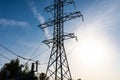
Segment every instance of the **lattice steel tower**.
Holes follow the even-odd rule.
[[[53,38],[48,40],[44,40],[43,42],[48,45],[48,44],[53,43],[51,52],[47,68],[46,72],[47,78],[46,80],[48,79],[53,80],[70,80],[72,79],[70,69],[69,67],[67,58],[64,46],[64,40],[72,38],[73,38],[77,37],[73,34],[75,33],[64,34],[64,22],[78,17],[83,17],[81,13],[79,12],[81,11],[76,12],[64,13],[64,6],[72,4],[74,4],[74,1],[72,0],[54,0],[53,6],[52,4],[44,9],[48,12],[53,12],[54,16],[53,16],[54,18],[53,19],[49,19],[48,21],[44,23],[39,25],[39,27],[43,29],[50,26],[53,26]]]

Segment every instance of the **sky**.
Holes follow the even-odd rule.
[[[71,73],[74,79],[80,78],[83,80],[120,80],[120,47],[120,30],[120,17],[120,1],[118,0],[74,0],[76,4],[76,5],[75,9],[73,5],[65,6],[66,12],[81,11],[84,17],[84,22],[82,22],[81,18],[79,18],[69,21],[65,23],[65,31],[66,33],[73,32],[77,35],[78,41],[78,42],[74,39],[69,40],[65,41],[65,46]],[[52,37],[52,27],[47,28],[43,30],[38,27],[39,24],[43,23],[49,19],[52,15],[48,13],[44,10],[44,8],[52,4],[53,0],[0,0],[0,43],[12,51],[16,53],[16,54],[26,58],[31,58],[35,60],[39,60],[41,64],[44,63],[48,62],[49,57],[51,48],[42,43],[43,40],[48,39]],[[17,58],[18,57],[14,55],[5,50],[3,47],[0,47],[0,53],[10,59],[10,60],[7,59],[2,56],[0,56],[0,68],[6,63],[13,59]],[[41,72],[45,72],[47,65],[47,64],[43,65],[39,65],[39,71]],[[20,59],[21,64],[25,64],[27,61]]]

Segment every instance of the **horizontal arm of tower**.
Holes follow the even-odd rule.
[[[82,17],[83,19],[83,16],[80,11],[77,12],[65,14],[63,18],[63,22],[68,21],[72,19],[74,19],[78,17]]]
[[[64,6],[71,4],[74,4],[74,1],[72,0],[64,0],[60,3],[56,4],[59,5],[63,3]],[[55,4],[51,5],[45,8],[46,11],[49,12],[53,11],[55,8]],[[61,5],[61,7],[62,7],[62,6]]]
[[[48,46],[49,48],[50,46],[49,45],[51,42],[52,44],[54,40],[53,39],[49,39],[47,40],[41,41]]]
[[[60,23],[71,20],[72,19],[74,19],[78,17],[82,17],[83,20],[83,16],[79,10],[78,12],[71,13],[73,12],[69,13],[65,13],[63,17],[60,19],[61,21]],[[39,25],[39,27],[43,29],[47,27],[54,26],[52,25],[57,24],[57,21],[53,20],[48,20],[48,21],[44,23]],[[62,18],[63,20],[61,20]]]
[[[72,39],[70,38],[75,38],[76,40],[77,41],[78,41],[77,36],[74,35],[74,33],[70,33],[62,36],[60,37],[64,39],[62,40]],[[50,39],[42,41],[44,43],[49,47],[50,47],[49,44],[55,42],[55,39]]]
[[[42,24],[38,25],[38,27],[40,27],[42,29],[49,27],[54,25],[54,20],[48,20],[48,21]]]
[[[70,33],[63,36],[64,41],[65,40],[73,38],[77,39],[75,40],[78,41],[77,36],[76,37],[74,33]]]

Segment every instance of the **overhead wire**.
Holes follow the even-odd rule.
[[[0,57],[1,56],[6,59],[10,61],[11,59],[7,57],[0,53]],[[1,63],[0,65],[3,66]]]
[[[16,40],[9,45],[9,47],[5,47],[5,46],[0,43],[0,46],[12,54],[22,59],[31,61],[36,62],[34,60],[23,57],[10,50],[9,48],[10,47],[14,44],[20,39],[18,37]],[[12,60],[3,55],[0,55],[9,60]],[[23,36],[22,35],[22,37],[23,37]]]
[[[32,60],[38,57],[42,54],[48,51],[49,49],[50,48],[47,49],[42,52],[40,52],[42,53],[38,55],[32,58],[33,57],[29,58],[32,59]],[[47,64],[47,62],[43,63],[41,63],[39,62],[39,65],[43,65]],[[24,64],[29,64],[27,63],[31,60],[29,60]],[[36,60],[38,61],[40,60]]]
[[[34,55],[39,49],[42,43],[42,41],[37,48],[32,54],[30,57],[30,59],[34,56]],[[26,63],[26,64],[30,61],[29,59]]]
[[[28,50],[24,52],[24,56],[28,54],[30,50],[32,50],[33,49],[35,45],[32,45]],[[40,40],[39,42],[35,42],[35,44],[39,44],[40,47],[42,42]],[[40,45],[39,43],[40,41]],[[45,36],[44,35],[44,37],[45,37]]]
[[[14,52],[9,49],[7,49],[19,40],[19,38],[17,38],[14,42],[10,44],[8,48],[4,46],[4,45],[0,43],[0,46],[12,54],[16,56],[25,60],[29,60],[33,61],[33,60],[25,58],[19,55],[18,55]],[[22,35],[22,37],[23,37],[23,36]],[[5,56],[4,55],[4,57],[5,57]]]
[[[40,63],[40,65],[44,65],[48,63],[49,62],[43,62],[45,63]]]
[[[36,49],[32,54],[30,58],[32,58],[38,50],[39,50],[42,43],[43,42],[41,42]]]
[[[3,66],[1,63],[0,65]]]
[[[73,52],[76,47],[78,43],[78,46],[80,46],[80,44],[78,40],[76,44],[70,51],[70,53],[69,51],[67,55],[71,54],[72,52],[72,50]],[[84,29],[82,30],[87,31],[87,29],[86,25],[84,21],[83,22],[82,20]]]
[[[67,55],[70,55],[75,49],[78,43],[76,43],[73,47],[68,53]],[[49,50],[49,48],[47,48],[47,49],[41,52],[41,54],[39,54],[36,56],[31,59],[33,59],[38,57]],[[45,63],[40,63],[40,65],[44,65],[48,63],[49,62],[43,62]]]
[[[40,43],[36,49],[35,50],[30,57],[30,59],[34,60],[33,59],[37,57],[38,57],[38,55],[33,58],[32,58],[40,48],[42,43],[41,41]],[[27,64],[29,64],[27,63],[31,60],[26,60],[28,61],[24,63]],[[43,54],[46,50],[42,52]],[[41,65],[40,62],[39,65]],[[45,37],[45,36],[44,35],[44,37]],[[38,61],[38,60],[37,59],[37,61]]]
[[[22,34],[22,37],[19,37],[15,39],[14,37],[15,40],[8,46],[8,48],[12,46],[18,42],[18,41],[26,35],[24,35],[25,33],[24,31]]]
[[[48,48],[44,50],[39,54],[32,58],[33,59],[38,57],[49,50],[49,48]]]
[[[77,45],[77,42],[69,52],[68,52],[67,56],[71,54],[75,49]]]
[[[0,52],[0,56],[1,56],[8,60],[12,60],[2,54]]]
[[[15,40],[13,42],[8,45],[8,49],[9,48],[12,46],[18,42],[16,41],[19,41],[21,37],[16,38],[14,37]],[[23,34],[26,32],[21,33],[24,35],[22,37],[26,36]],[[4,53],[4,52],[3,51],[3,53]]]
[[[34,60],[23,57],[17,54],[6,47],[0,43],[0,46],[6,50],[10,53],[24,60],[28,60],[36,62]]]

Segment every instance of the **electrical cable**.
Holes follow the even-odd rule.
[[[42,63],[39,65],[44,65],[48,63],[49,62],[44,62],[46,63]]]
[[[40,43],[39,47],[35,50],[30,58],[30,59],[34,60],[33,59],[41,55],[47,51],[49,50],[49,48],[41,52],[42,53],[38,55],[33,58],[32,57],[39,49],[42,43]],[[48,63],[46,62],[44,63],[39,63],[39,65],[44,65]],[[27,63],[31,60],[29,60],[24,64],[29,64]]]
[[[79,41],[77,41],[76,45],[72,48],[70,52],[69,51],[67,55],[71,54],[74,49],[75,49],[77,45],[77,43],[79,47],[80,45]],[[83,27],[86,27],[84,28],[87,32],[87,28],[84,21],[83,23]]]
[[[49,50],[49,48],[46,49],[39,54],[32,58],[33,59],[38,57]]]
[[[30,59],[34,56],[34,55],[39,49],[42,43],[43,42],[41,42],[38,47],[33,53],[30,57]],[[29,59],[26,63],[26,64],[30,61]]]
[[[8,60],[12,60],[2,54],[0,52],[0,56],[1,56]]]
[[[43,42],[41,42],[38,47],[33,53],[30,58],[32,58],[37,51],[39,50],[42,43]]]
[[[17,54],[6,47],[0,43],[0,46],[12,54],[24,60],[29,60],[35,62],[35,61],[31,59],[25,58]]]
[[[35,45],[32,45],[28,50],[24,52],[24,56],[28,54],[30,50],[32,50],[33,49]],[[35,44],[38,44],[41,45],[41,41],[39,39],[39,42],[35,42]],[[39,43],[40,41],[40,44]]]
[[[1,63],[0,65],[3,66]]]
[[[71,54],[75,49],[77,45],[77,42],[74,47],[68,52],[67,56]]]
[[[24,35],[25,33],[24,31],[22,34],[22,37],[19,37],[15,39],[14,37],[15,40],[7,47],[9,48],[15,44],[22,38],[26,35]]]
[[[21,37],[16,38],[14,37],[15,40],[13,42],[8,45],[8,49],[9,48],[15,44],[16,44],[18,40],[20,40]],[[23,36],[22,37],[26,36],[24,34],[25,32],[22,33]],[[3,53],[4,53],[4,52],[3,51]]]
[[[41,41],[37,48],[32,54],[30,57],[30,59],[34,56],[37,51],[39,50],[42,43]],[[29,60],[24,64],[29,64],[27,63],[31,60]],[[45,36],[44,35],[44,37],[45,37]],[[32,46],[32,48],[33,48],[33,47]]]
[[[32,59],[36,58],[44,53],[49,50],[49,48],[47,49],[42,52],[40,52],[42,53],[32,58],[29,59]],[[47,63],[41,63],[43,64],[39,63],[39,65],[43,65]],[[24,64],[29,64],[27,63],[31,60],[29,60]]]
[[[67,55],[70,55],[72,52],[72,50],[73,52],[77,45],[77,42],[74,47],[70,50],[70,53],[69,51]],[[44,62],[46,63],[41,63],[38,65],[44,65],[48,63],[49,62]],[[49,50],[49,48],[45,50],[44,50],[42,54]],[[38,55],[33,58],[31,59],[33,59],[41,55],[40,53],[39,55]]]

